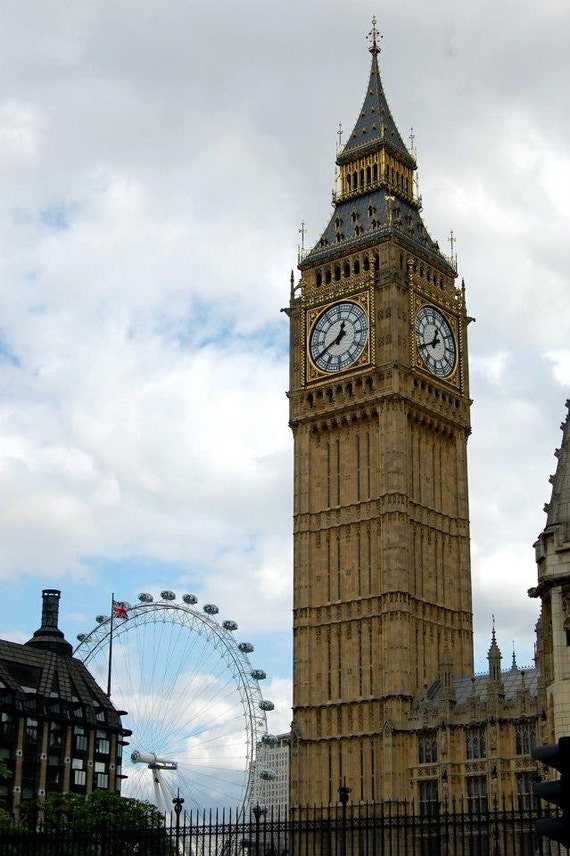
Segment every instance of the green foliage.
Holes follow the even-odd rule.
[[[44,805],[44,825],[45,829],[54,828],[82,829],[97,828],[131,830],[151,829],[163,826],[163,817],[155,806],[132,798],[122,797],[113,791],[97,790],[86,798],[74,793],[60,794],[52,793],[47,795]]]
[[[14,833],[22,831],[23,827],[15,821],[11,813],[4,808],[0,808],[0,835],[6,833]]]

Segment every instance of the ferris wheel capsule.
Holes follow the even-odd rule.
[[[195,595],[191,594],[184,594],[182,597],[183,602],[189,605],[194,605],[198,603],[198,599]]]
[[[169,590],[163,590],[160,594],[161,598],[166,601],[173,601],[177,598],[176,597],[175,593]]]
[[[214,615],[218,613],[219,612],[219,608],[214,604],[212,604],[208,603],[204,605],[203,610],[206,613],[210,615]]]
[[[243,653],[250,653],[254,651],[254,647],[251,643],[247,642],[243,642],[238,644],[238,646],[239,650]]]
[[[96,617],[96,621],[98,624],[102,624],[108,621],[108,616],[102,615],[97,615]]]
[[[138,598],[141,603],[152,603],[153,601],[153,596],[149,593],[143,593],[145,592],[138,594]]]
[[[238,630],[238,626],[236,622],[232,620],[224,620],[222,623],[222,627],[227,630],[232,631]]]
[[[259,777],[263,780],[268,781],[272,781],[276,779],[277,775],[275,771],[270,769],[262,769],[259,774]]]
[[[265,671],[261,669],[253,669],[250,673],[251,677],[255,680],[262,680],[266,678],[267,676]]]
[[[261,710],[266,711],[273,711],[275,706],[273,702],[269,700],[262,699],[258,702],[258,706]]]
[[[270,733],[266,733],[262,738],[261,743],[267,746],[275,746],[277,743],[277,739],[276,735]]]
[[[86,634],[82,633],[78,634],[77,635],[77,640],[81,642],[82,641],[86,638]]]

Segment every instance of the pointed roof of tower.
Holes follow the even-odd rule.
[[[372,60],[369,80],[363,104],[353,131],[343,149],[338,153],[336,162],[345,178],[340,193],[333,192],[334,211],[320,238],[308,252],[300,256],[298,268],[303,270],[338,257],[345,252],[374,246],[384,239],[393,236],[438,269],[455,277],[457,268],[454,260],[446,257],[427,231],[421,216],[421,198],[417,195],[413,176],[417,166],[415,159],[404,143],[391,114],[382,85],[378,66],[379,36],[375,17],[370,35]],[[363,166],[369,159],[371,164]]]
[[[382,145],[399,155],[413,170],[416,166],[415,161],[404,143],[393,118],[383,88],[378,63],[378,56],[380,49],[377,41],[383,36],[376,28],[376,18],[372,18],[373,27],[369,34],[371,42],[370,52],[372,56],[370,75],[368,85],[361,110],[353,130],[337,160],[339,164],[350,159],[356,154],[356,150],[374,148]]]
[[[561,447],[554,452],[558,462],[555,474],[550,480],[552,484],[552,496],[550,502],[544,506],[547,513],[547,528],[555,526],[562,526],[570,533],[570,399],[567,399],[566,404],[568,411],[565,421],[560,425],[563,435]]]

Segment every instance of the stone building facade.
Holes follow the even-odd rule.
[[[470,428],[466,287],[457,283],[456,257],[444,255],[423,224],[421,199],[416,192],[416,154],[405,145],[388,106],[379,71],[379,34],[374,23],[370,36],[371,69],[362,107],[352,133],[337,155],[337,188],[331,220],[316,245],[300,257],[298,283],[292,276],[290,306],[290,423],[294,438],[294,682],[290,806],[337,804],[341,784],[350,788],[352,803],[413,804],[427,808],[439,802],[463,800],[480,807],[508,795],[528,802],[537,768],[529,752],[549,734],[545,686],[535,665],[522,671],[514,662],[504,671],[493,628],[486,675],[474,675],[467,471],[467,444]],[[568,698],[566,659],[550,693]],[[563,594],[550,589],[551,613],[563,614]],[[567,644],[562,630],[557,645]]]

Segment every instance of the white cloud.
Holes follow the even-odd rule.
[[[159,2],[19,3],[9,1],[0,38],[5,99],[0,107],[0,298],[0,573],[6,589],[0,611],[0,635],[13,637],[38,626],[41,586],[62,586],[61,623],[70,637],[85,628],[86,616],[105,610],[110,590],[132,600],[141,589],[200,590],[237,620],[244,635],[263,639],[269,658],[277,660],[275,691],[288,711],[290,648],[274,653],[272,632],[282,633],[291,623],[291,438],[287,423],[287,319],[278,310],[287,303],[301,220],[308,224],[307,246],[316,240],[329,215],[337,123],[348,132],[360,108],[369,66],[365,37],[375,7],[365,0],[357,17],[345,3],[312,1],[284,6],[268,0],[210,6]],[[493,611],[505,651],[512,635],[518,648],[532,649],[532,609],[525,590],[534,573],[531,544],[541,528],[568,385],[568,173],[566,100],[568,5],[560,0],[539,3],[520,15],[514,0],[492,6],[404,0],[383,10],[381,67],[388,99],[404,138],[413,124],[418,144],[425,223],[443,248],[453,227],[470,310],[478,322],[469,326],[474,430],[469,443],[476,623],[484,659]],[[276,729],[287,730],[290,710]]]

